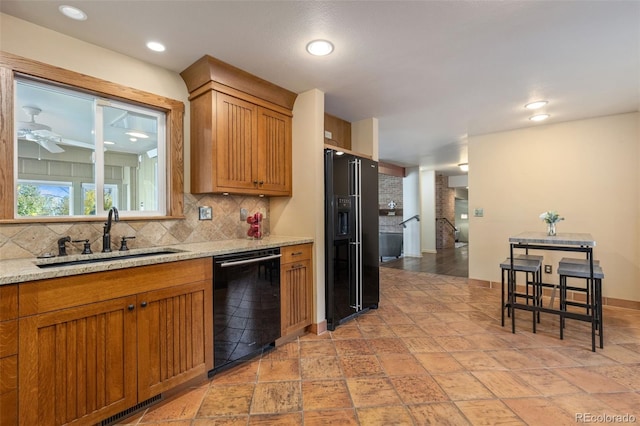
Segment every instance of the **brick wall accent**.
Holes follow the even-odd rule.
[[[392,201],[396,202],[396,210],[403,208],[403,185],[401,177],[382,174],[378,174],[379,196],[379,209],[389,209],[388,203]],[[398,224],[403,220],[401,213],[394,216],[385,215],[379,216],[379,232],[402,232],[403,227]]]
[[[436,218],[445,218],[455,225],[455,189],[448,186],[448,177],[443,175],[436,175]],[[444,221],[438,220],[436,224],[436,249],[447,248],[455,248],[455,235],[452,228]]]

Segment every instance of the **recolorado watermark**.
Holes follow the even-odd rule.
[[[575,421],[578,423],[636,423],[637,419],[635,415],[631,414],[609,414],[605,413],[601,414],[585,413],[575,413]]]

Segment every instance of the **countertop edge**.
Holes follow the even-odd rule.
[[[54,267],[42,269],[37,266],[37,261],[46,262],[32,258],[25,258],[0,260],[0,286],[10,284],[16,284],[33,281],[114,270],[207,257],[231,253],[239,253],[247,251],[310,243],[314,242],[313,238],[299,237],[270,236],[259,240],[241,239],[167,245],[130,250],[126,253],[143,253],[155,249],[176,250],[172,253],[137,258],[117,260],[86,264]],[[82,259],[82,255],[72,255],[65,258],[65,260],[71,260]],[[114,253],[117,259],[118,254]]]

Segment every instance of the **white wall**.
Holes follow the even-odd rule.
[[[436,198],[435,171],[420,171],[420,193],[421,211],[420,215],[421,239],[421,252],[432,253],[436,253],[436,245],[435,206]]]
[[[314,238],[314,294],[315,316],[314,323],[319,323],[325,319],[324,226],[324,157],[323,153],[324,139],[324,93],[315,89],[298,95],[293,110],[293,136],[292,159],[293,167],[292,174],[293,184],[293,197],[271,197],[270,202],[270,231],[275,235],[309,237]]]
[[[558,232],[584,232],[592,234],[597,243],[594,256],[601,261],[605,274],[603,293],[605,297],[640,301],[640,112],[555,124],[543,125],[520,130],[469,137],[469,209],[471,214],[477,208],[484,208],[484,217],[470,216],[469,277],[497,282],[501,279],[498,264],[509,255],[508,237],[525,231],[545,231],[545,225],[538,217],[543,211],[556,210],[567,219],[558,224]],[[556,267],[560,256],[568,254],[544,252],[545,264],[553,265],[554,275],[545,275],[544,280],[557,282]]]
[[[162,96],[181,101],[185,104],[185,130],[189,129],[189,111],[188,92],[181,76],[177,73],[97,46],[36,25],[5,14],[0,14],[0,50],[49,64]],[[190,186],[189,149],[189,131],[184,134],[185,148],[185,168],[184,175],[186,192]]]
[[[403,221],[417,214],[420,215],[421,211],[420,196],[420,173],[418,167],[406,168],[406,175],[403,179]],[[421,257],[421,222],[413,220],[406,224],[407,228],[403,229],[403,255],[409,257]]]

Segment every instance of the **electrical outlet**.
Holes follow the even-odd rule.
[[[330,139],[331,141],[332,137],[332,132],[325,130],[324,133],[324,135],[326,139]]]
[[[483,217],[484,213],[483,208],[477,208],[475,209],[474,210],[474,216],[477,217]]]
[[[212,220],[212,208],[209,206],[203,206],[199,207],[199,220]]]
[[[240,221],[244,222],[245,221],[247,220],[248,214],[248,210],[244,208],[241,208],[240,211]]]
[[[548,274],[551,274],[552,272],[552,266],[550,265],[544,265],[544,272]]]

